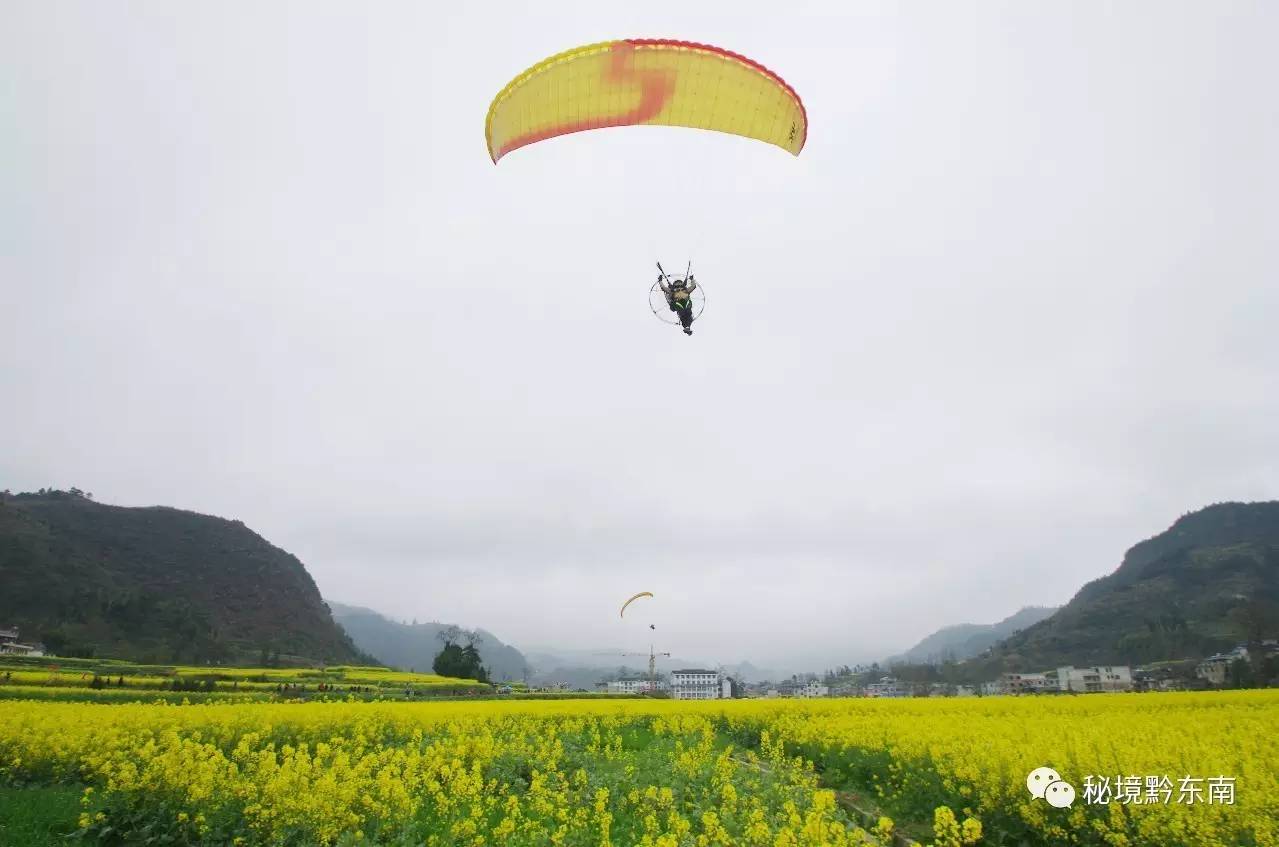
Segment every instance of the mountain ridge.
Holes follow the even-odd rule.
[[[359,648],[386,664],[404,669],[413,668],[420,672],[430,672],[435,657],[444,646],[437,636],[449,625],[437,622],[405,624],[367,607],[328,600],[334,618]],[[525,679],[528,664],[523,652],[503,642],[486,629],[476,629],[481,638],[478,647],[482,661],[494,681]]]
[[[1130,664],[1196,658],[1232,647],[1252,628],[1273,637],[1279,630],[1279,530],[1279,501],[1217,503],[1182,515],[1169,528],[1130,547],[1114,572],[1084,584],[1070,601],[1051,616],[995,644],[985,662],[1012,671],[1066,665]]]
[[[304,563],[238,521],[165,506],[127,507],[99,503],[74,490],[0,495],[0,585],[0,621],[18,626],[27,638],[42,640],[51,652],[67,656],[96,654],[143,662],[246,663],[255,659],[296,663],[362,663],[367,661],[333,619]]]
[[[884,660],[883,665],[903,663],[936,663],[947,660],[958,661],[975,657],[1018,630],[1032,625],[1054,614],[1061,607],[1024,606],[1013,614],[993,624],[981,624],[963,623],[943,627],[926,636],[909,649]]]

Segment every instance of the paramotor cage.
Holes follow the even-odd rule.
[[[680,321],[676,312],[671,309],[659,284],[655,282],[649,291],[649,305],[654,315],[662,322],[673,325],[679,325]],[[690,294],[692,314],[694,322],[699,319],[705,309],[706,299],[702,284],[699,280],[696,287]]]

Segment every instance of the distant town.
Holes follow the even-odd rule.
[[[896,677],[891,666],[883,670],[877,665],[849,667],[839,674],[801,674],[782,681],[744,682],[725,669],[689,668],[650,674],[619,674],[596,683],[596,693],[639,696],[660,696],[678,700],[753,698],[799,698],[858,697],[867,698],[968,697],[1068,693],[1075,694],[1137,691],[1167,691],[1248,686],[1240,685],[1240,672],[1255,658],[1279,657],[1279,640],[1271,639],[1253,646],[1262,655],[1253,657],[1247,644],[1239,644],[1230,651],[1211,655],[1199,661],[1166,662],[1134,668],[1126,665],[1076,667],[1067,665],[1039,672],[1004,672],[999,678],[976,685],[908,681]],[[0,627],[0,656],[45,657],[44,645],[22,641],[18,627]],[[588,691],[561,684],[526,688],[530,691]],[[512,691],[511,685],[498,685],[499,694]]]
[[[855,681],[829,674],[822,678],[815,674],[800,675],[778,682],[742,682],[726,671],[706,669],[678,669],[662,675],[620,675],[597,684],[597,690],[617,694],[662,694],[678,700],[739,698],[744,697],[777,698],[865,697],[869,698],[962,697],[1068,693],[1074,694],[1137,691],[1166,691],[1232,687],[1232,673],[1251,660],[1247,644],[1242,644],[1227,652],[1215,654],[1197,662],[1169,662],[1135,668],[1124,665],[1078,667],[1067,665],[1039,672],[1005,673],[998,678],[976,685],[910,682],[896,678],[889,667],[879,676],[877,665],[853,667],[847,677],[861,678]],[[1279,640],[1267,640],[1258,645],[1264,656],[1279,656]]]

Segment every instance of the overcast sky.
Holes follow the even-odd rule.
[[[647,647],[647,622],[658,625],[658,648],[708,661],[822,665],[881,657],[948,623],[995,621],[1028,604],[1056,604],[1116,566],[1126,548],[1211,501],[1279,498],[1279,97],[1279,5],[1261,2],[817,3],[52,3],[6,1],[0,16],[0,488],[80,487],[111,504],[170,505],[238,519],[303,560],[326,597],[405,617],[480,625],[516,645]],[[524,67],[570,46],[624,36],[671,37],[722,45],[772,67],[805,99],[811,130],[802,156],[725,134],[647,127],[586,132],[521,149],[493,166],[482,131],[490,98]],[[655,320],[645,303],[657,259],[681,269],[690,256],[710,304],[692,339]],[[637,621],[618,622],[619,600],[643,588],[658,595]]]

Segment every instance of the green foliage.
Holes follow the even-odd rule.
[[[461,645],[449,642],[434,659],[433,668],[436,673],[445,676],[477,680],[481,682],[488,682],[488,672],[483,666],[478,650],[473,644]]]
[[[17,788],[0,787],[0,844],[27,847],[49,847],[66,844],[67,835],[75,831],[79,807],[80,788],[73,786],[55,786],[41,787],[29,786]]]

